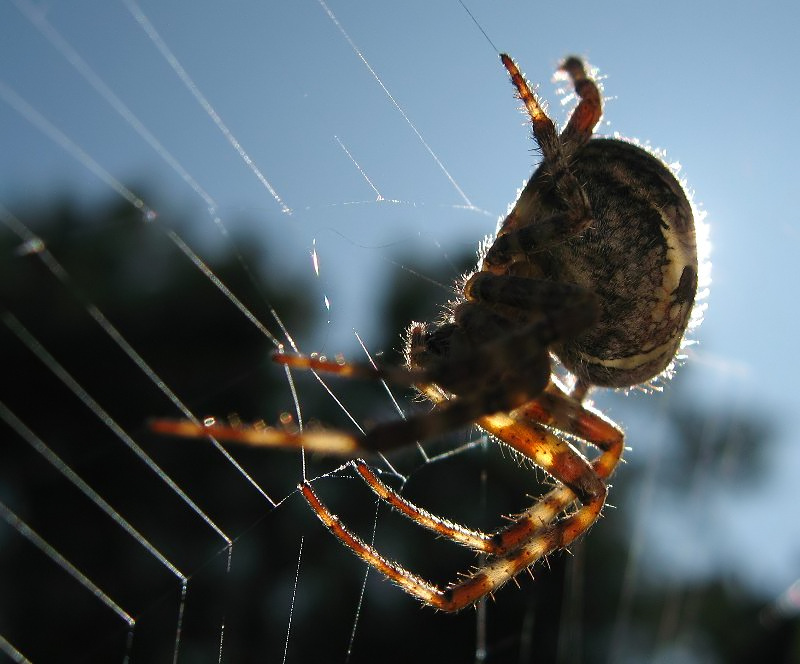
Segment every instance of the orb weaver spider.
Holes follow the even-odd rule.
[[[347,548],[424,604],[446,611],[457,611],[492,593],[541,558],[572,543],[598,520],[607,498],[607,481],[622,458],[623,430],[584,402],[592,387],[631,387],[670,371],[690,321],[697,288],[698,260],[692,207],[680,183],[662,161],[632,142],[591,137],[601,115],[601,94],[579,57],[567,57],[559,67],[571,80],[579,102],[560,135],[509,55],[500,55],[528,115],[543,159],[503,221],[492,244],[485,243],[476,271],[466,279],[444,320],[434,325],[413,322],[407,332],[405,367],[350,364],[314,356],[276,354],[275,361],[288,367],[414,386],[436,405],[431,412],[379,425],[360,436],[332,430],[300,432],[257,426],[200,425],[187,421],[156,420],[152,428],[163,433],[196,437],[204,435],[259,445],[295,446],[341,454],[388,450],[473,424],[526,457],[556,480],[556,486],[505,526],[489,534],[447,521],[415,505],[383,483],[362,459],[349,462],[378,497],[422,527],[485,555],[483,565],[442,589],[385,557],[350,531],[317,496],[307,480],[298,489],[321,521]],[[591,462],[558,432],[583,440],[601,451]],[[573,377],[571,389],[566,389],[552,373],[552,354]]]

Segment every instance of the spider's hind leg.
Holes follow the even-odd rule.
[[[560,70],[566,72],[574,86],[576,95],[581,99],[571,116],[560,137],[561,144],[567,146],[568,151],[573,151],[590,140],[594,129],[602,115],[602,102],[599,89],[594,80],[587,74],[583,60],[574,56],[570,56],[561,63]]]
[[[511,525],[489,536],[442,520],[414,506],[380,483],[363,462],[356,462],[356,469],[377,495],[417,523],[452,540],[491,554],[486,563],[465,577],[445,588],[438,587],[383,556],[374,548],[349,531],[315,494],[307,481],[299,488],[317,516],[340,541],[362,559],[412,595],[429,605],[447,611],[459,611],[497,589],[541,558],[558,549],[568,546],[596,521],[605,502],[606,486],[602,480],[611,473],[619,460],[623,439],[621,431],[612,423],[572,398],[551,382],[541,399],[510,413],[484,417],[478,422],[481,426],[546,469],[551,475],[564,482],[515,519]],[[539,421],[579,436],[601,448],[602,454],[590,465],[580,453],[545,429]],[[554,521],[577,497],[584,503],[579,509],[558,521]]]
[[[530,458],[530,443],[551,450],[548,454],[534,453],[538,463],[544,461],[545,469],[555,477],[565,482],[556,487],[523,512],[515,516],[514,523],[494,533],[488,534],[442,519],[413,504],[382,482],[363,460],[354,460],[351,464],[376,495],[415,523],[453,541],[481,552],[500,555],[513,548],[534,532],[549,525],[577,499],[577,493],[590,494],[593,486],[597,492],[597,480],[604,480],[612,474],[622,456],[624,433],[612,422],[596,411],[576,400],[552,381],[541,395],[515,412],[516,433],[529,442],[524,454]],[[582,460],[565,462],[564,458],[581,455],[560,438],[549,437],[541,423],[577,437],[598,447],[603,452],[587,466]],[[547,459],[554,448],[560,451],[562,460],[553,458],[553,463],[548,466]],[[491,416],[483,421],[491,425]]]
[[[582,505],[575,514],[553,525],[559,532],[564,543],[555,548],[564,547],[587,529],[599,515],[605,503],[607,488],[605,481],[614,471],[622,455],[624,436],[621,430],[608,419],[571,397],[552,381],[543,393],[536,399],[510,413],[487,416],[478,420],[479,426],[531,460],[561,484],[542,497],[531,507],[517,516],[512,524],[494,535],[502,550],[512,549],[544,527],[550,525],[576,498]],[[553,433],[546,426],[579,438],[599,448],[602,452],[591,463],[567,441]]]

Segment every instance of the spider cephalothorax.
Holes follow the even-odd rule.
[[[503,527],[489,534],[449,522],[418,507],[384,484],[362,459],[351,465],[378,496],[418,524],[486,556],[483,565],[443,589],[385,558],[341,524],[304,480],[299,489],[325,526],[356,554],[425,604],[447,611],[456,611],[487,595],[550,552],[568,546],[597,520],[605,503],[608,477],[612,474],[623,452],[623,431],[583,401],[593,386],[626,387],[643,383],[668,370],[685,334],[695,298],[698,269],[692,208],[681,185],[663,162],[632,142],[591,137],[601,115],[601,94],[579,58],[567,58],[560,68],[571,78],[580,103],[559,135],[510,57],[500,56],[531,119],[533,134],[544,158],[500,225],[495,240],[486,246],[476,271],[466,279],[446,318],[436,325],[412,324],[407,334],[406,367],[352,365],[311,356],[277,354],[276,361],[288,366],[413,385],[437,405],[433,411],[377,426],[360,436],[331,430],[301,433],[278,429],[157,420],[153,428],[172,434],[196,436],[204,433],[251,444],[295,446],[347,454],[391,449],[473,423],[534,462],[558,482],[551,491]],[[589,442],[602,452],[590,461],[555,431]],[[551,372],[552,353],[575,378],[567,391]]]

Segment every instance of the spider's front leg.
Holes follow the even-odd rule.
[[[150,429],[158,434],[188,438],[210,438],[258,447],[301,448],[322,453],[353,456],[362,448],[362,438],[356,434],[330,429],[313,429],[301,431],[286,426],[272,427],[262,423],[222,422],[210,417],[201,422],[195,419],[156,418],[149,422]],[[397,384],[411,386],[423,378],[422,374],[399,367],[387,366],[378,368],[367,364],[349,364],[340,359],[332,360],[316,355],[285,354],[281,352],[272,357],[276,362],[290,368],[328,373],[347,378],[358,378],[370,380],[388,380]],[[407,440],[401,439],[397,444],[403,444]]]
[[[545,349],[548,342],[585,328],[593,314],[588,310],[576,311],[562,307],[502,338],[497,343],[476,347],[454,359],[437,362],[435,367],[407,368],[388,365],[350,364],[340,360],[332,361],[320,356],[278,353],[272,357],[278,363],[291,368],[329,373],[348,378],[383,380],[402,385],[417,385],[426,393],[426,386],[463,383],[473,392],[474,375],[484,375],[488,388],[469,397],[442,401],[435,411],[379,425],[361,435],[330,429],[295,430],[279,427],[269,427],[263,424],[220,423],[210,417],[203,422],[184,419],[156,419],[150,422],[150,428],[157,433],[188,438],[209,437],[255,446],[293,448],[352,456],[360,451],[383,452],[443,434],[472,422],[485,414],[517,407],[537,395],[547,384],[551,370]],[[500,376],[510,368],[520,376],[516,384],[507,384]],[[517,357],[526,358],[522,367]]]

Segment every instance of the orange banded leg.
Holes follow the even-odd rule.
[[[577,499],[583,504],[576,514],[598,517],[608,491],[604,479],[610,476],[622,456],[624,435],[611,421],[569,397],[552,382],[541,396],[509,414],[498,414],[479,419],[477,424],[531,460],[563,484],[551,490],[525,511],[515,517],[511,524],[492,536],[501,550],[511,549],[551,522]],[[576,436],[598,447],[602,452],[591,464],[567,442],[544,428],[539,422]]]
[[[476,350],[469,366],[470,370],[479,373],[493,362],[506,361],[525,371],[525,384],[508,386],[498,381],[489,382],[495,389],[490,393],[476,393],[470,398],[440,399],[440,407],[433,411],[378,425],[362,435],[354,435],[332,430],[315,430],[300,432],[260,425],[222,425],[210,420],[203,424],[186,420],[155,420],[149,424],[156,433],[188,437],[214,436],[226,440],[252,445],[302,448],[329,453],[351,454],[359,450],[382,451],[406,445],[411,442],[436,436],[472,422],[489,411],[506,409],[525,402],[528,394],[538,394],[548,383],[549,361],[537,339],[542,336],[558,337],[562,331],[575,326],[585,326],[579,315],[573,320],[563,311],[560,315],[532,323],[528,328],[538,330],[537,334],[525,334],[527,328],[507,337],[504,342]],[[282,364],[300,369],[322,371],[346,377],[358,377],[425,386],[433,379],[428,371],[390,367],[377,368],[363,364],[348,364],[343,361],[332,362],[317,356],[276,354],[273,359]],[[520,367],[518,356],[530,359]],[[592,311],[581,309],[580,314],[588,317]]]
[[[201,422],[185,419],[158,418],[150,421],[149,428],[156,433],[180,437],[197,438],[208,436],[221,440],[254,446],[305,449],[329,454],[350,455],[358,452],[361,440],[359,436],[331,429],[314,429],[301,432],[267,426],[261,422],[252,424],[238,423],[221,423],[210,417]],[[359,378],[375,380],[387,380],[404,385],[413,385],[422,378],[421,373],[398,367],[390,366],[378,368],[363,364],[349,364],[338,358],[331,360],[315,354],[309,355],[276,353],[273,357],[274,362],[293,368],[331,373],[346,378]]]
[[[546,114],[514,61],[506,53],[500,55],[502,63],[508,72],[520,98],[524,104],[531,119],[533,132],[536,140],[542,149],[546,161],[553,161],[552,157],[560,151],[558,136],[553,122]]]
[[[592,473],[601,481],[609,477],[619,463],[624,447],[624,434],[615,424],[598,412],[568,396],[566,392],[552,381],[542,395],[512,413],[519,423],[526,421],[530,424],[541,423],[577,437],[598,447],[602,453],[591,462]],[[573,478],[555,463],[550,469],[545,466],[548,454],[541,452],[532,457],[555,477],[564,482],[540,498],[534,505],[515,517],[514,522],[494,536],[508,547],[530,535],[545,525],[550,523],[573,502],[580,496],[569,485],[586,484],[585,480],[578,480],[573,472]],[[533,427],[527,426],[527,445],[536,446],[537,440],[542,434],[542,429],[537,425]],[[512,442],[505,441],[527,456],[532,455]],[[565,441],[558,439],[559,443],[553,449],[558,450]],[[578,469],[582,464],[566,464]],[[501,431],[489,432],[499,436]],[[585,469],[577,474],[587,475]],[[548,437],[553,435],[543,430]]]
[[[624,434],[618,426],[598,411],[570,396],[552,380],[543,393],[534,400],[513,412],[517,415],[535,421],[576,437],[599,448],[603,453],[592,462],[592,467],[600,478],[605,479],[611,475],[620,461],[624,446]]]
[[[575,141],[576,147],[584,144],[590,139],[594,129],[602,115],[602,102],[598,88],[594,81],[587,75],[583,62],[578,57],[568,57],[559,68],[568,74],[574,86],[576,94],[581,100],[573,112],[561,136],[562,143]]]
[[[610,476],[620,459],[624,440],[622,431],[598,412],[583,405],[551,381],[540,396],[515,411],[513,418],[502,414],[477,419],[483,428],[527,456],[566,486],[556,487],[525,511],[516,516],[513,524],[495,533],[487,534],[441,519],[414,505],[382,483],[362,460],[356,461],[353,466],[376,494],[410,519],[442,536],[482,552],[497,554],[512,548],[533,532],[550,523],[578,497],[587,502],[592,494],[599,495],[605,491],[605,486],[598,479]],[[330,363],[323,358],[289,355],[277,355],[276,360],[296,367],[368,377],[371,369],[362,365],[348,365],[342,362]],[[584,458],[566,442],[539,426],[537,421],[575,436],[600,448],[603,452],[590,467]],[[354,445],[363,445],[364,440],[334,431],[314,432],[323,440],[330,435],[331,441],[339,437]],[[434,402],[445,408],[457,405],[452,402],[444,402],[439,392],[421,386],[424,393]],[[391,424],[376,430],[376,439],[386,434],[394,438]],[[321,449],[314,441],[309,440],[306,448]],[[425,438],[430,432],[417,431],[415,437]],[[420,423],[430,423],[430,415],[420,417]],[[372,370],[372,377],[377,377],[377,371]],[[302,439],[307,433],[293,439]]]
[[[594,513],[596,519],[605,501],[607,490],[605,485],[592,469],[588,461],[568,443],[548,431],[538,423],[513,418],[503,413],[478,419],[480,426],[514,449],[531,459],[551,476],[563,483],[570,492],[560,491],[554,496],[546,495],[529,509],[517,516],[512,523],[494,534],[493,538],[501,551],[507,551],[521,545],[550,523],[577,498],[583,504],[578,513]],[[552,526],[558,529],[564,521]]]
[[[498,556],[517,546],[525,537],[553,522],[576,498],[575,493],[564,485],[558,486],[537,500],[535,504],[513,518],[513,524],[493,533],[486,533],[474,530],[435,515],[424,509],[415,505],[381,481],[361,458],[350,462],[362,478],[376,495],[396,510],[417,524],[441,536],[480,552]]]
[[[608,475],[621,457],[623,434],[609,421],[570,398],[552,383],[548,388],[546,404],[517,409],[511,415],[498,415],[481,418],[479,424],[534,461],[555,477],[570,484],[557,487],[516,518],[513,524],[491,535],[471,530],[437,517],[415,506],[384,485],[362,461],[353,462],[356,470],[378,496],[416,523],[452,540],[491,555],[487,563],[471,575],[443,590],[387,559],[348,530],[317,497],[307,482],[300,487],[305,498],[325,526],[357,555],[408,592],[427,604],[446,611],[457,611],[498,588],[542,557],[571,543],[591,526],[599,516],[605,502],[606,488],[600,477]],[[527,417],[536,413],[549,423],[557,422],[572,433],[592,434],[593,442],[604,451],[591,466],[576,450]],[[559,522],[552,523],[576,498],[576,493],[582,497],[583,507]]]
[[[355,454],[359,449],[359,438],[355,435],[331,429],[306,430],[301,433],[267,426],[262,423],[250,424],[227,424],[217,423],[212,417],[201,423],[186,419],[174,419],[160,418],[149,421],[149,428],[156,433],[178,437],[197,438],[208,436],[216,439],[254,446],[263,447],[306,449],[331,454],[342,455]]]
[[[603,452],[591,464],[592,469],[600,480],[609,477],[618,464],[623,450],[624,436],[621,430],[608,419],[569,398],[555,386],[551,384],[546,395],[560,393],[560,397],[544,407],[541,403],[543,396],[514,412],[519,417],[527,417],[553,426],[565,432],[570,433],[600,448]],[[493,535],[499,548],[511,547],[554,520],[577,499],[576,493],[567,485],[563,484],[551,490],[525,511],[515,516],[513,523]]]
[[[372,547],[344,527],[337,516],[331,513],[315,494],[309,482],[307,480],[298,486],[300,490],[312,509],[329,531],[333,534],[347,547],[366,562],[406,591],[431,606],[440,606],[443,592],[432,584],[413,574],[398,564],[383,557]]]
[[[431,438],[474,421],[486,412],[485,404],[479,399],[454,399],[445,402],[437,409],[431,412],[381,424],[360,435],[347,433],[334,429],[309,429],[301,432],[279,428],[268,427],[263,424],[221,424],[210,418],[203,423],[188,420],[158,419],[153,420],[148,424],[154,432],[173,436],[193,438],[208,436],[221,440],[254,446],[303,449],[330,454],[353,455],[359,452],[379,452],[407,445],[413,441]]]
[[[437,516],[415,505],[391,488],[384,484],[362,459],[356,459],[350,463],[375,494],[396,510],[419,525],[457,543],[462,544],[480,552],[494,554],[498,552],[490,534],[470,529]]]
[[[467,607],[482,597],[493,592],[542,557],[555,550],[567,546],[590,527],[597,517],[601,506],[588,506],[559,522],[543,529],[511,551],[499,556],[494,556],[484,565],[464,579],[443,589],[419,577],[397,563],[387,559],[342,525],[338,517],[332,514],[318,498],[307,481],[298,487],[315,513],[332,534],[363,560],[406,591],[432,607],[451,612]]]
[[[387,380],[399,385],[411,386],[424,378],[424,373],[398,366],[390,365],[381,365],[376,367],[370,364],[358,363],[349,363],[339,356],[332,361],[315,353],[309,355],[278,352],[272,355],[272,360],[277,363],[294,369],[317,371],[328,373],[347,378],[357,378],[371,380]]]

